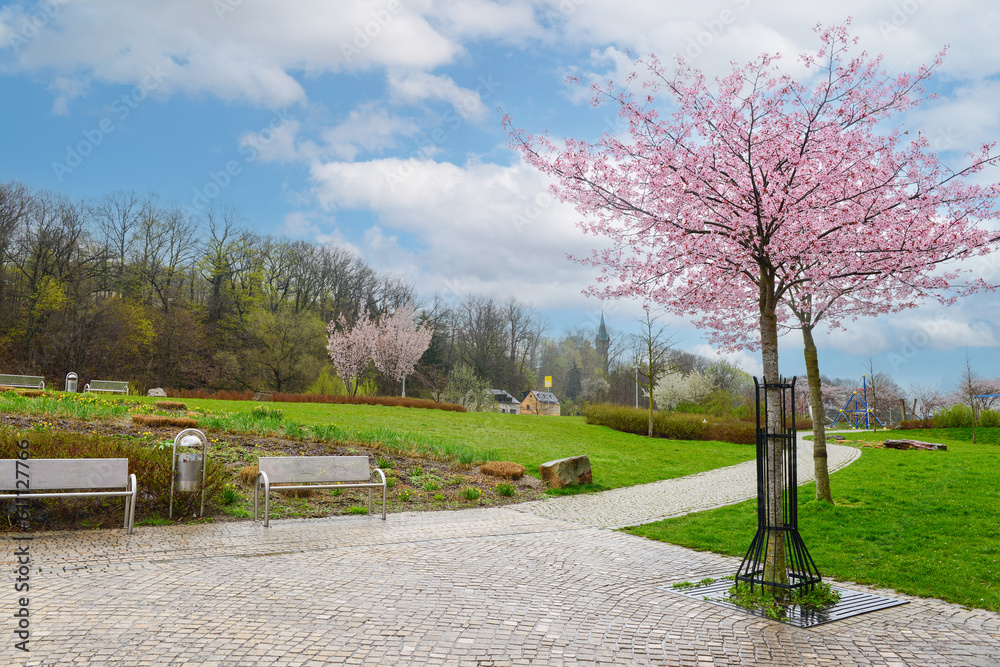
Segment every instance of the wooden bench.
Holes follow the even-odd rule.
[[[119,393],[125,395],[129,394],[129,382],[99,380],[93,380],[85,385],[84,392],[96,392]]]
[[[128,473],[128,458],[111,459],[10,459],[0,460],[0,492],[12,492],[0,494],[0,499],[23,498],[33,499],[40,498],[118,496],[125,497],[125,517],[124,526],[131,535],[133,530],[136,496],[136,475]],[[36,490],[45,491],[39,494]]]
[[[0,386],[19,388],[44,390],[44,377],[36,376],[14,375],[0,374]]]
[[[262,488],[264,495],[264,527],[269,527],[270,490],[354,488],[368,488],[368,513],[372,512],[372,491],[377,488],[382,488],[382,519],[386,520],[386,476],[380,468],[369,470],[369,456],[297,456],[293,457],[260,457],[258,465],[258,473],[255,483],[254,506],[254,521],[258,520],[258,495]]]

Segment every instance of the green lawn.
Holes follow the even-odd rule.
[[[332,425],[348,430],[359,431],[386,429],[400,433],[410,433],[446,445],[455,445],[491,454],[494,458],[522,463],[536,476],[538,465],[549,460],[580,454],[589,455],[594,473],[594,483],[610,489],[682,476],[739,463],[754,458],[753,446],[710,441],[706,442],[674,441],[647,438],[586,424],[583,417],[539,417],[493,413],[460,413],[437,410],[379,406],[306,403],[266,403],[284,412],[284,423],[293,422],[307,426]],[[261,403],[195,399],[183,399],[190,409],[206,409],[216,413],[244,412]]]
[[[877,435],[847,436],[879,440],[899,437],[947,444],[948,451],[905,451],[865,448],[859,460],[830,476],[836,506],[815,502],[815,485],[800,486],[799,526],[801,534],[821,573],[826,577],[896,589],[904,593],[939,598],[964,605],[1000,611],[1000,428],[978,429],[976,445],[971,444],[971,428],[916,431],[880,431]],[[698,549],[743,557],[756,529],[756,500],[629,529],[634,534]]]

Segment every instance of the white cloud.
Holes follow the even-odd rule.
[[[349,161],[355,159],[359,152],[374,153],[397,147],[397,136],[412,136],[419,131],[419,127],[414,121],[392,114],[386,109],[374,103],[365,103],[350,112],[347,118],[341,124],[322,130],[322,137],[327,150],[325,154],[330,157]]]
[[[546,190],[546,182],[539,173],[522,163],[508,167],[471,161],[463,166],[429,161],[388,159],[357,163],[314,163],[312,170],[316,200],[327,209],[368,209],[377,214],[381,230],[396,229],[413,237],[411,252],[418,253],[425,271],[419,278],[422,290],[453,289],[456,282],[465,290],[514,294],[541,307],[565,307],[586,302],[579,290],[592,280],[592,270],[568,261],[566,252],[585,256],[594,245],[594,240],[583,235],[575,225],[578,216],[573,209],[557,202]]]
[[[88,87],[87,82],[67,77],[56,77],[48,87],[48,90],[56,95],[53,105],[52,111],[54,115],[67,115],[69,110],[69,103],[74,99],[81,96],[86,92]]]
[[[275,123],[273,127],[269,127],[257,132],[247,132],[240,136],[239,141],[240,147],[249,153],[252,159],[257,159],[263,162],[288,162],[300,160],[307,151],[297,146],[296,140],[302,125],[298,120],[287,119],[282,122]]]
[[[759,355],[755,355],[746,351],[738,351],[722,352],[706,344],[700,344],[689,349],[690,352],[700,355],[712,360],[723,359],[735,365],[745,372],[752,376],[763,377],[763,371],[762,362]]]
[[[520,1],[500,2],[492,2],[485,0],[466,0],[462,2],[441,3],[440,7],[435,8],[439,17],[448,27],[450,33],[476,39],[491,38],[504,38],[511,39],[537,37],[540,33],[535,18],[532,3]]]
[[[221,99],[277,108],[306,101],[305,87],[294,77],[299,71],[310,75],[378,67],[430,69],[450,62],[463,48],[431,26],[429,7],[400,2],[387,3],[374,0],[298,0],[293,8],[283,3],[254,3],[235,0],[175,0],[169,3],[138,3],[127,0],[76,0],[52,15],[15,53],[11,71],[37,72],[46,70],[87,76],[96,82],[132,85],[139,83],[150,66],[164,67],[167,81],[161,91],[212,95]],[[7,8],[0,18],[4,39],[8,42],[25,15]]]
[[[479,91],[460,87],[449,77],[409,71],[411,72],[391,72],[388,77],[389,94],[394,102],[402,104],[416,104],[429,100],[441,100],[451,104],[454,110],[464,119],[481,119],[487,111]]]

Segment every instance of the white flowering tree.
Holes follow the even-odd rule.
[[[671,374],[663,377],[654,389],[653,396],[659,409],[664,410],[672,410],[682,403],[699,401],[711,393],[714,387],[711,378],[697,371],[693,371],[685,375],[678,373]]]

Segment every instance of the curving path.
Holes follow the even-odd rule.
[[[752,460],[740,464],[683,477],[592,494],[559,497],[515,505],[510,508],[548,518],[563,520],[595,527],[613,529],[642,524],[741,502],[756,497],[756,462]],[[831,473],[848,465],[858,458],[862,452],[858,448],[828,443],[828,466]],[[798,439],[798,473],[800,485],[814,480],[812,441],[804,441],[801,434]]]

